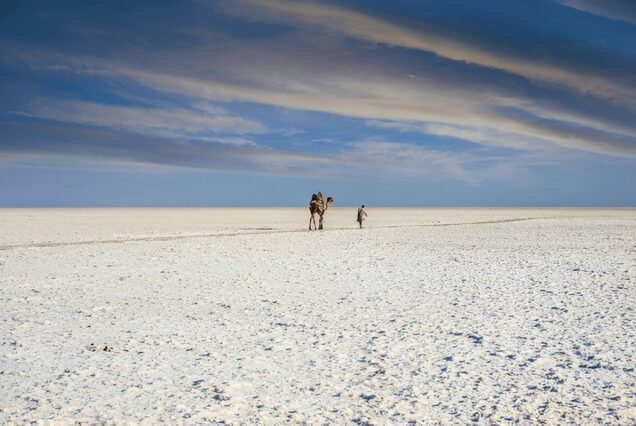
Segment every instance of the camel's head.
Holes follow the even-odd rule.
[[[334,199],[332,197],[328,197],[327,200],[327,205],[328,205],[334,202]]]

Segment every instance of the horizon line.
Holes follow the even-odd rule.
[[[13,206],[0,206],[0,210],[19,209],[133,209],[246,209],[250,208],[265,209],[291,209],[306,208],[309,206],[289,205],[282,205],[278,206],[266,205],[70,205],[66,206],[62,205],[43,205],[39,206],[19,205]],[[636,209],[636,204],[632,205],[376,205],[365,203],[365,208],[382,209]],[[331,209],[338,208],[356,208],[360,205],[347,205],[332,206]]]

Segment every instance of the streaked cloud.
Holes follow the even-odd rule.
[[[537,151],[553,148],[553,143],[549,140],[537,137],[528,136],[521,133],[503,132],[491,127],[458,125],[445,123],[427,122],[414,122],[371,120],[366,123],[373,127],[388,129],[393,129],[403,132],[409,132],[440,136],[454,138],[477,143],[485,146],[502,147],[530,151]]]
[[[248,15],[255,18],[280,20],[290,25],[297,26],[314,25],[322,27],[327,31],[387,45],[432,52],[442,57],[505,71],[534,80],[554,83],[586,93],[591,92],[615,101],[633,103],[636,96],[633,70],[625,76],[609,73],[602,67],[590,66],[591,62],[568,62],[558,55],[510,48],[502,44],[492,41],[480,40],[473,35],[449,34],[441,28],[422,22],[414,22],[403,19],[399,22],[350,9],[318,2],[283,0],[240,0],[249,6],[237,7],[234,12]],[[584,0],[580,3],[592,3]],[[262,11],[270,12],[262,15]]]
[[[197,70],[198,78],[190,76],[186,70],[157,62],[151,71],[136,67],[132,60],[124,65],[112,64],[96,58],[41,54],[29,59],[36,66],[58,65],[67,71],[82,73],[88,68],[98,75],[132,81],[161,93],[168,93],[188,98],[191,104],[206,102],[248,102],[294,109],[323,112],[364,119],[416,124],[420,133],[459,138],[482,145],[528,150],[552,145],[614,155],[636,156],[636,140],[632,124],[636,113],[628,108],[620,108],[597,99],[593,107],[585,108],[581,106],[590,103],[588,98],[557,91],[561,99],[554,100],[515,85],[479,80],[462,80],[463,75],[450,70],[445,74],[409,74],[399,66],[386,66],[372,56],[358,57],[354,55],[329,68],[316,64],[326,58],[295,55],[294,41],[283,39],[277,43],[291,43],[282,53],[269,50],[267,55],[258,55],[252,46],[235,46],[229,58],[220,54],[220,63],[209,64],[204,57],[191,56],[186,63],[188,69]],[[41,105],[34,109],[33,114],[39,117],[87,124],[117,126],[126,130],[173,136],[180,134],[191,137],[211,128],[230,132],[257,133],[266,130],[260,123],[218,110],[209,111],[180,109],[138,108],[67,102],[60,107]],[[246,68],[233,61],[233,56],[250,57],[252,67]],[[294,59],[294,68],[285,65]],[[198,67],[205,67],[208,72],[198,71]]]
[[[612,19],[627,22],[636,25],[636,3],[631,0],[557,0],[562,4],[582,11]]]
[[[352,167],[346,172],[354,176],[366,175],[370,179],[396,178],[409,179],[423,179],[429,181],[454,180],[471,184],[477,184],[517,174],[532,162],[516,158],[488,155],[468,151],[460,152],[447,151],[420,146],[416,144],[397,143],[376,138],[349,143],[348,148],[339,155]]]
[[[580,149],[607,154],[636,156],[636,137],[623,132],[625,126],[614,126],[611,119],[601,121],[601,128],[594,127],[594,120],[587,122],[584,113],[568,111],[558,118],[549,111],[544,111],[540,101],[524,100],[506,96],[485,96],[481,90],[467,91],[454,89],[443,82],[432,80],[394,79],[389,75],[379,72],[376,76],[368,69],[364,80],[355,81],[348,75],[339,76],[332,70],[328,87],[311,86],[310,80],[323,81],[319,70],[308,70],[304,75],[304,88],[268,87],[267,82],[254,85],[195,79],[180,75],[160,74],[130,69],[122,69],[117,71],[129,78],[158,90],[195,96],[211,100],[253,102],[290,108],[325,112],[354,117],[399,121],[430,122],[449,125],[462,133],[470,142],[521,149],[527,149],[529,140],[539,140],[569,148]],[[485,138],[486,133],[503,137]],[[567,120],[568,115],[576,120]],[[478,133],[474,130],[478,128],[482,130]],[[279,73],[285,75],[285,69]],[[295,81],[291,78],[284,81]]]
[[[218,25],[150,25],[146,32],[122,25],[120,33],[110,27],[82,33],[88,46],[53,47],[28,41],[1,41],[0,60],[5,67],[46,79],[74,79],[80,88],[68,94],[49,87],[11,105],[10,118],[1,123],[4,138],[0,143],[0,155],[60,155],[161,166],[314,176],[443,179],[474,183],[503,177],[576,150],[621,157],[636,157],[636,68],[634,59],[596,45],[585,45],[578,50],[560,38],[540,51],[488,36],[444,29],[440,24],[318,2],[275,0],[240,0],[230,3],[194,3],[196,12],[232,22]],[[343,118],[356,131],[332,123]],[[458,140],[465,142],[460,149],[448,148]],[[91,50],[91,40],[102,49],[96,54]],[[302,116],[301,124],[289,118]]]
[[[34,117],[57,121],[107,127],[143,134],[171,137],[209,138],[212,133],[246,134],[262,133],[267,130],[263,124],[231,114],[221,108],[207,104],[201,103],[189,109],[181,108],[137,107],[79,101],[54,101],[42,99],[34,102],[24,114]],[[228,143],[245,143],[245,139],[239,138],[218,138],[214,140],[228,141]]]
[[[66,168],[100,160],[108,167],[115,165],[137,168],[180,168],[205,170],[248,171],[252,173],[338,178],[364,178],[373,180],[398,179],[452,180],[472,184],[479,184],[514,174],[526,168],[535,161],[531,156],[521,157],[482,155],[478,152],[458,152],[424,147],[414,143],[398,143],[377,138],[371,138],[345,143],[328,155],[318,155],[295,151],[245,146],[234,146],[222,143],[203,143],[199,140],[188,140],[154,136],[136,135],[108,128],[78,125],[40,124],[34,127],[17,124],[0,124],[0,131],[7,137],[0,142],[0,164],[24,163],[49,158],[54,164],[62,161]]]
[[[68,160],[74,159],[105,160],[133,165],[174,167],[207,170],[230,170],[280,174],[292,173],[315,175],[321,174],[325,164],[337,161],[313,154],[283,150],[275,150],[249,146],[238,146],[226,143],[134,134],[103,127],[56,124],[46,124],[28,125],[16,123],[0,124],[0,131],[4,136],[0,143],[0,153],[4,154],[4,163],[10,163],[16,160],[24,161],[30,157],[52,156],[57,158],[64,156]]]

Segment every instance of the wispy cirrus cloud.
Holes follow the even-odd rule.
[[[72,76],[90,87],[101,83],[111,102],[82,98],[82,90],[61,100],[48,95],[15,109],[36,120],[32,138],[20,126],[5,129],[15,140],[0,143],[0,153],[56,153],[180,167],[315,175],[444,178],[473,182],[521,168],[522,161],[532,165],[537,157],[574,149],[617,156],[636,156],[634,62],[593,46],[584,49],[587,59],[571,54],[570,46],[539,51],[443,30],[437,25],[316,2],[242,0],[196,11],[200,14],[226,12],[245,27],[199,26],[187,32],[177,25],[150,31],[122,44],[120,38],[127,35],[99,29],[86,35],[87,43],[95,36],[102,51],[94,57],[89,48],[59,50],[21,43],[0,42],[0,60],[8,66],[47,76]],[[385,131],[383,138],[323,137],[315,128],[328,129],[334,116],[352,118],[371,133]],[[315,124],[299,131],[281,132],[262,118],[304,111]],[[446,137],[473,143],[460,152],[430,145]],[[307,138],[306,142],[284,147],[286,139]],[[46,145],[42,121],[54,136]],[[268,110],[257,119],[242,111],[260,111]],[[257,143],[260,138],[274,141],[269,148]],[[145,102],[150,96],[170,100],[163,102]],[[514,152],[514,156],[494,155],[495,151]],[[68,124],[68,134],[58,126]],[[264,22],[279,24],[262,28]],[[297,128],[294,122],[282,128]],[[412,143],[404,143],[407,132]],[[240,8],[248,2],[253,9]]]
[[[115,162],[160,167],[172,167],[207,170],[230,170],[282,174],[291,172],[317,176],[328,162],[333,164],[336,160],[308,153],[268,149],[246,145],[240,145],[202,141],[198,139],[175,138],[153,135],[134,134],[112,128],[58,123],[48,124],[0,123],[0,130],[4,136],[0,143],[0,153],[4,153],[4,163],[10,163],[16,160],[24,161],[30,157],[48,156],[97,160],[102,159]]]
[[[441,150],[410,143],[398,143],[378,138],[371,138],[347,144],[347,149],[338,155],[350,165],[350,170],[345,172],[354,177],[359,176],[365,176],[370,179],[396,178],[409,179],[423,179],[429,181],[453,180],[471,184],[480,184],[487,181],[517,174],[531,164],[530,156],[523,159],[490,155],[469,151],[457,152]]]
[[[32,103],[28,109],[20,114],[56,121],[107,127],[136,133],[168,137],[183,137],[205,139],[210,139],[215,133],[232,134],[247,134],[262,133],[267,130],[263,124],[231,114],[221,108],[208,104],[200,103],[191,108],[144,107],[108,104],[80,101],[60,101],[41,99]],[[217,136],[211,140],[237,144],[248,143],[245,138],[221,138]]]
[[[596,0],[556,0],[560,3],[569,7],[586,12],[611,19],[623,21],[636,25],[636,3],[631,0],[604,0],[600,1]]]
[[[418,133],[459,139],[476,143],[486,146],[510,148],[519,150],[530,151],[537,151],[549,149],[554,147],[553,143],[549,140],[542,138],[534,137],[520,133],[507,132],[501,131],[491,127],[459,125],[446,123],[429,122],[390,121],[378,120],[370,120],[366,123],[370,126],[385,129],[393,129],[402,132]]]
[[[344,143],[328,155],[250,146],[241,146],[218,143],[203,143],[199,140],[133,134],[110,128],[79,125],[49,124],[41,123],[36,126],[14,123],[0,124],[0,131],[7,137],[0,142],[0,164],[23,163],[49,158],[55,163],[64,160],[65,167],[72,167],[75,160],[79,167],[87,162],[101,161],[106,165],[117,165],[158,169],[167,168],[232,171],[245,171],[286,176],[290,174],[309,177],[350,178],[361,178],[373,180],[394,179],[424,179],[432,181],[451,180],[471,184],[479,184],[519,173],[532,164],[540,164],[530,155],[522,158],[484,155],[478,152],[455,152],[425,147],[414,143],[398,143],[380,138],[370,138]]]
[[[312,89],[309,82],[303,83],[311,90],[272,86],[266,84],[241,84],[216,80],[193,79],[182,75],[159,74],[130,69],[122,69],[117,71],[157,90],[198,96],[212,100],[254,102],[291,108],[325,112],[355,117],[398,121],[446,124],[456,129],[454,137],[461,136],[474,143],[503,146],[508,148],[527,149],[529,141],[541,141],[569,148],[580,149],[607,154],[636,156],[636,137],[622,131],[629,126],[613,125],[611,118],[603,122],[602,128],[594,128],[594,121],[586,121],[585,114],[572,110],[559,117],[544,111],[540,101],[533,102],[529,99],[514,101],[514,97],[507,95],[500,98],[491,94],[485,97],[482,91],[455,90],[442,82],[422,80],[414,82],[409,79],[393,79],[385,73],[374,74],[368,70],[364,81],[354,81],[351,75],[338,76],[332,70],[329,87],[323,87],[319,84]],[[306,81],[309,75],[321,82],[319,71],[308,70],[304,76]],[[579,116],[574,120],[565,119],[566,115]],[[474,132],[477,128],[483,129],[480,133]],[[486,140],[487,133],[494,137]]]
[[[597,65],[587,57],[583,61],[572,57],[565,51],[548,53],[544,50],[534,52],[527,49],[516,49],[491,40],[481,40],[474,35],[449,33],[439,27],[423,22],[415,22],[404,19],[397,21],[347,8],[313,1],[271,0],[239,0],[250,7],[232,8],[235,13],[249,16],[255,19],[268,19],[281,21],[293,26],[313,25],[321,27],[330,32],[386,45],[426,51],[452,60],[470,63],[511,73],[533,80],[549,82],[573,89],[583,93],[592,93],[620,102],[633,103],[636,96],[634,68],[627,72],[618,72]],[[617,4],[613,7],[597,6],[602,10],[631,10],[625,2],[610,0]],[[565,0],[588,5],[592,2],[584,0]],[[607,52],[598,52],[599,59],[607,60]],[[593,54],[595,49],[587,48],[586,56]]]
[[[521,86],[513,79],[467,78],[462,70],[426,63],[415,68],[399,64],[387,65],[371,53],[350,52],[336,40],[320,38],[322,52],[305,53],[306,47],[318,42],[307,36],[299,45],[297,35],[262,42],[245,44],[234,42],[228,51],[215,53],[219,61],[211,63],[207,60],[211,52],[206,49],[185,54],[178,66],[172,61],[164,61],[162,55],[151,55],[145,59],[153,65],[142,69],[133,58],[124,57],[115,63],[96,58],[33,51],[23,60],[36,67],[61,67],[67,72],[85,73],[86,69],[99,76],[131,81],[161,93],[170,93],[189,98],[192,102],[248,102],[294,109],[323,112],[364,119],[416,124],[418,132],[458,138],[482,145],[528,150],[552,145],[614,155],[636,155],[636,139],[633,125],[636,115],[634,110],[609,103],[602,99],[555,90]],[[257,132],[262,131],[258,123],[216,113],[219,123],[232,127],[241,124],[246,131]],[[134,109],[133,113],[150,114],[146,119],[158,129],[163,125],[160,111]],[[136,122],[128,123],[126,107],[113,107],[112,116],[122,116],[117,122],[130,128],[141,128]],[[182,118],[196,128],[208,119],[199,111]],[[245,57],[250,57],[251,67],[242,66]],[[50,116],[63,114],[64,108],[59,112],[45,112]],[[75,120],[86,119],[80,110]],[[180,117],[182,113],[167,121],[168,125]],[[102,114],[90,114],[94,118]]]

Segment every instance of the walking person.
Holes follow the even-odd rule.
[[[364,209],[366,207],[363,205],[358,209],[357,216],[357,221],[359,224],[360,228],[362,228],[362,224],[364,220],[367,216],[367,214]]]

